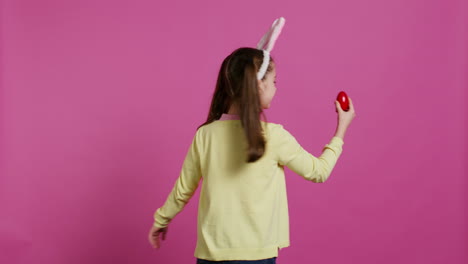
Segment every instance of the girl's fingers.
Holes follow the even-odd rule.
[[[341,112],[342,110],[340,105],[338,101],[335,101],[336,111],[337,112]]]
[[[154,241],[155,245],[155,248],[159,248],[160,247],[159,234],[160,233],[155,233]]]
[[[159,246],[159,233],[155,232],[151,232],[149,236],[149,240],[151,245],[155,248],[159,248],[160,244]]]
[[[167,228],[158,229],[153,227],[150,232],[149,237],[149,241],[152,246],[157,249],[160,248],[160,237],[162,237],[162,240],[165,240],[167,232]]]

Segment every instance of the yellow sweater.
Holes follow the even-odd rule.
[[[196,132],[183,164],[181,172],[164,205],[156,210],[154,217],[156,227],[163,228],[182,210],[194,193],[201,179],[203,180],[198,209],[197,242],[194,257],[213,261],[228,260],[254,260],[270,258],[278,256],[278,249],[289,246],[289,220],[284,168],[286,166],[307,180],[318,183],[326,181],[342,152],[343,139],[334,136],[324,148],[320,157],[315,157],[302,148],[296,140],[282,125],[261,121],[266,141],[265,154],[255,163],[246,163],[246,140],[240,121],[236,116],[224,114],[221,119],[202,127]]]

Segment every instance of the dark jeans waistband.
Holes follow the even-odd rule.
[[[276,258],[278,257],[273,257],[273,258],[258,260],[239,260],[219,261],[214,261],[199,259],[197,257],[197,261],[196,264],[276,264]]]

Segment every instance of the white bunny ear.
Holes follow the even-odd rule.
[[[282,16],[274,21],[272,25],[262,38],[257,45],[257,49],[263,50],[264,57],[261,65],[257,73],[257,79],[260,80],[265,76],[269,64],[270,58],[270,52],[273,48],[276,41],[285,23],[285,20]]]
[[[270,29],[265,34],[262,38],[257,45],[257,49],[261,49],[265,50],[269,52],[272,50],[277,39],[280,34],[285,23],[285,20],[282,16],[274,21]]]
[[[268,38],[269,38],[272,32],[272,26],[264,35],[258,43],[257,45],[257,49],[264,49]]]

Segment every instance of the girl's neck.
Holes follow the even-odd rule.
[[[239,115],[240,113],[238,108],[236,104],[232,104],[228,112],[227,113],[227,114],[234,115]]]
[[[240,115],[240,113],[239,109],[237,105],[233,104],[229,109],[227,113],[224,114],[235,115]]]
[[[236,120],[240,119],[240,113],[239,109],[236,104],[232,104],[227,113],[223,113],[222,118],[221,116],[220,120]],[[260,120],[265,121],[267,121],[266,120],[262,114],[260,116]]]

